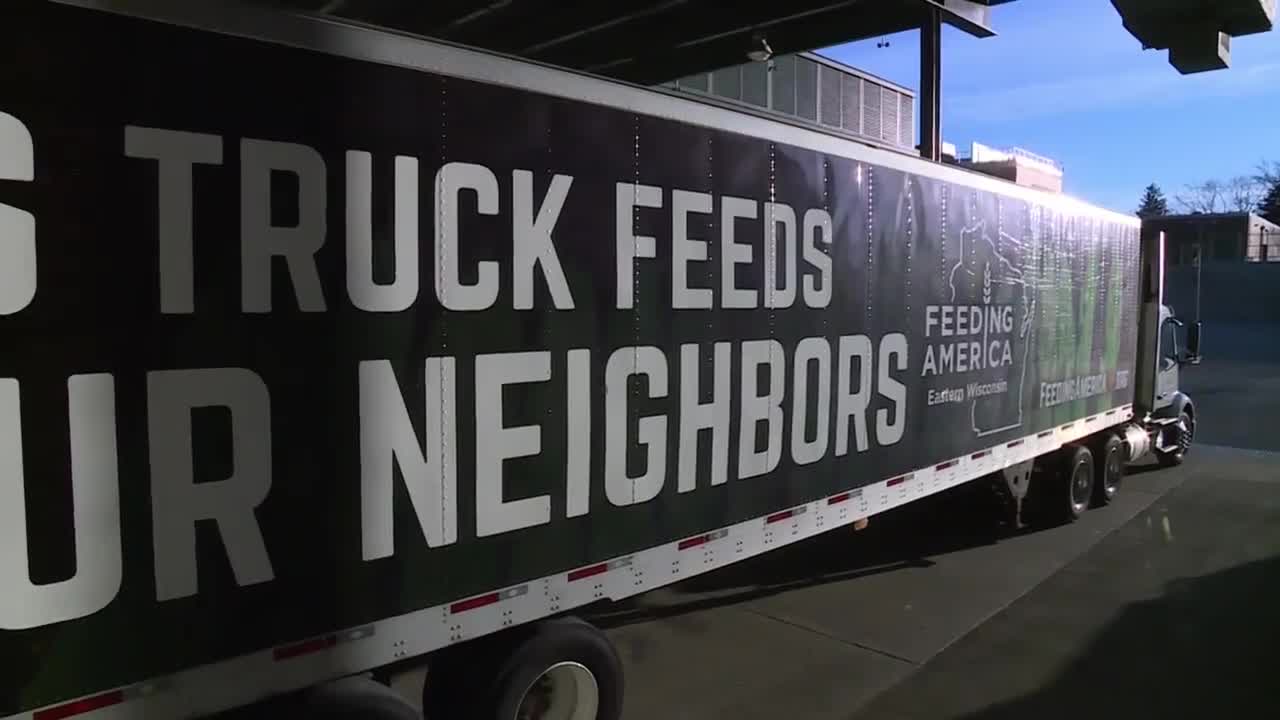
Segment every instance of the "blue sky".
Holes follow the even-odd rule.
[[[1165,51],[1145,50],[1126,32],[1109,0],[1022,0],[992,9],[997,38],[977,39],[946,26],[943,43],[943,137],[964,149],[972,140],[996,147],[1018,146],[1058,160],[1065,165],[1065,192],[1120,211],[1133,211],[1146,184],[1157,182],[1171,199],[1189,183],[1252,173],[1259,160],[1280,160],[1280,31],[1233,39],[1230,69],[1182,77],[1169,63]],[[917,90],[919,57],[918,32],[887,36],[891,46],[877,49],[875,39],[828,48],[820,53]]]

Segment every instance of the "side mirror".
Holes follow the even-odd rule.
[[[1187,339],[1186,341],[1187,349],[1184,362],[1191,364],[1199,364],[1201,360],[1201,352],[1200,352],[1202,328],[1202,323],[1199,320],[1187,328]]]

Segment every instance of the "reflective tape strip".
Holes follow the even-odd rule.
[[[34,720],[61,720],[119,704],[125,700],[125,694],[123,690],[115,690],[80,699],[34,712],[32,716]]]
[[[771,524],[799,516],[806,512],[806,508],[802,506],[768,515],[765,519],[765,525]]]
[[[619,558],[530,580],[525,584],[380,619],[375,623],[222,660],[137,684],[12,715],[0,720],[57,720],[100,717],[171,715],[170,701],[191,699],[204,713],[225,710],[267,697],[420,655],[462,640],[471,639],[527,620],[559,613],[603,598],[622,599],[665,583],[646,580],[660,564],[669,563],[679,542],[669,541]],[[1078,424],[1069,434],[1050,430],[975,452],[991,455],[989,463],[961,463],[951,472],[933,476],[935,466],[831,495],[826,500],[744,520],[729,527],[695,536],[704,542],[731,535],[739,540],[737,553],[724,559],[744,559],[852,523],[860,513],[848,512],[842,504],[853,498],[868,498],[876,513],[902,506],[919,495],[914,492],[885,492],[887,488],[915,479],[940,479],[920,488],[921,494],[938,492],[1028,459],[1030,450],[1046,453],[1074,436],[1082,436],[1096,429]],[[303,660],[279,672],[263,672],[273,661],[324,651],[349,641],[375,634],[386,641],[362,645],[353,652],[336,652],[309,662]],[[441,617],[508,601],[502,612],[478,612],[451,628]],[[784,532],[771,528],[766,524],[801,517],[812,508],[818,514],[814,522],[789,524]],[[722,565],[708,560],[679,573],[682,578]],[[1038,438],[1045,441],[1026,448],[1028,452],[997,454],[994,450],[1019,446]],[[596,577],[593,583],[579,583],[571,598],[562,594],[572,580]],[[547,585],[547,591],[530,592],[533,582]],[[623,567],[632,567],[634,572],[612,573]],[[1112,415],[1123,414],[1127,408],[1110,411]]]
[[[677,549],[681,551],[693,548],[724,537],[728,536],[728,529],[724,528],[713,532],[690,538],[680,541],[677,545]]]
[[[705,544],[708,540],[708,535],[703,535],[683,540],[678,543],[678,550],[684,550],[693,548]]]
[[[522,585],[505,590],[493,592],[452,603],[449,607],[450,614],[457,614],[493,604],[515,597],[527,594],[528,590],[528,585]]]
[[[599,575],[607,572],[609,568],[607,563],[598,563],[598,564],[572,571],[567,574],[567,579],[571,582]]]
[[[369,625],[337,633],[334,633],[274,648],[272,652],[273,659],[277,661],[285,660],[329,649],[341,643],[354,641],[374,635],[374,625]]]
[[[612,570],[632,565],[632,559],[630,556],[607,562],[598,563],[571,571],[565,575],[569,583],[603,574]]]

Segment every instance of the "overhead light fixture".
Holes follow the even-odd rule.
[[[773,56],[773,52],[766,40],[762,35],[756,34],[752,36],[752,44],[751,48],[747,53],[748,59],[754,62],[764,62],[769,60]]]

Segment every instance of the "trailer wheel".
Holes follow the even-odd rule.
[[[418,715],[417,710],[390,688],[370,678],[354,677],[331,683],[309,695],[308,717],[338,720],[410,720]]]
[[[1074,522],[1088,509],[1094,491],[1095,475],[1095,465],[1092,452],[1084,445],[1069,445],[1047,459],[1047,467],[1031,482],[1025,502],[1030,515],[1040,524],[1057,524]]]
[[[1127,452],[1123,441],[1116,433],[1107,433],[1095,447],[1095,480],[1093,499],[1095,506],[1103,506],[1110,503],[1119,490],[1125,471]]]
[[[410,703],[389,687],[369,677],[363,676],[352,676],[321,684],[292,694],[267,699],[215,716],[223,720],[272,720],[295,717],[311,720],[421,720],[421,713]]]
[[[463,653],[428,671],[423,696],[425,720],[616,720],[621,716],[623,685],[621,663],[609,640],[593,626],[575,618],[564,618],[539,623],[526,630],[517,628],[500,641],[485,643],[480,653]]]

